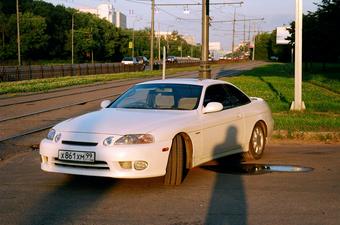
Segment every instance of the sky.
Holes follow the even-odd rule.
[[[237,21],[235,28],[235,41],[236,45],[245,39],[251,38],[255,32],[270,32],[279,26],[288,25],[295,19],[295,0],[210,0],[210,3],[233,2],[243,2],[242,6],[236,5],[210,5],[210,16],[213,21],[233,20],[234,11],[236,11],[236,20],[253,19],[259,19],[264,18],[264,21],[250,21],[250,33],[249,30],[249,22]],[[190,35],[194,36],[196,44],[201,42],[201,14],[202,6],[156,6],[155,21],[155,31],[171,31],[175,30],[184,35]],[[67,7],[80,8],[93,8],[102,3],[110,2],[116,10],[124,13],[127,17],[128,28],[141,29],[146,27],[150,27],[151,15],[151,7],[150,0],[44,0],[54,4],[61,4]],[[223,50],[230,50],[232,41],[232,23],[229,22],[217,23],[212,22],[210,28],[210,42],[221,42]],[[304,13],[316,11],[317,7],[314,3],[320,3],[322,0],[303,0],[303,5]],[[155,0],[155,4],[170,3],[178,3],[182,4],[191,3],[202,3],[202,0]],[[189,9],[190,14],[184,13],[185,9]]]

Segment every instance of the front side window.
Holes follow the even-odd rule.
[[[142,85],[137,85],[128,90],[109,106],[111,108],[123,108],[146,109],[155,109],[178,110],[192,110],[197,108],[198,106],[201,94],[202,88],[203,87],[195,85],[177,84],[140,84]]]
[[[246,104],[250,102],[249,98],[236,88],[234,86],[226,84],[215,84],[217,85],[212,85],[207,88],[206,91],[203,106],[204,104],[204,108],[209,102],[218,102],[222,104],[224,109],[235,107]]]

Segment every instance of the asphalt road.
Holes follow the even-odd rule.
[[[123,180],[119,179],[84,177],[41,172],[38,151],[29,151],[18,154],[8,159],[0,161],[0,224],[46,224],[50,225],[75,224],[172,224],[180,225],[199,224],[221,224],[225,225],[234,224],[242,225],[251,224],[276,224],[309,224],[322,225],[339,224],[340,218],[340,145],[310,144],[292,144],[285,141],[279,143],[269,144],[263,159],[256,163],[287,165],[296,165],[314,168],[309,172],[291,173],[283,172],[261,173],[254,175],[241,170],[236,158],[229,158],[223,161],[211,162],[191,170],[182,185],[177,187],[162,186],[162,178]]]

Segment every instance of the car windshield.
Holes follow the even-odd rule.
[[[133,58],[131,57],[124,57],[122,61],[133,61]]]
[[[176,110],[192,110],[197,108],[199,103],[202,87],[197,85],[177,84],[141,84],[133,87],[126,92],[122,95],[109,106],[111,108],[122,108],[145,109],[153,109]]]

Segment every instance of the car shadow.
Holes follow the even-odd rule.
[[[59,185],[52,191],[47,194],[36,203],[22,219],[20,224],[24,225],[29,224],[46,224],[50,225],[69,224],[73,224],[73,221],[79,221],[79,218],[85,218],[90,209],[94,207],[104,197],[105,193],[112,189],[115,185],[115,179],[109,178],[65,175],[65,182],[60,187]]]
[[[237,173],[230,175],[229,171],[235,170],[235,173],[241,167],[242,159],[243,158],[241,154],[236,154],[211,161],[201,166],[199,168],[216,172],[215,182],[212,191],[208,210],[204,225],[228,225],[230,224],[247,225],[247,204],[244,186],[242,176]],[[228,143],[234,143],[238,144],[235,138],[238,132],[234,126],[232,126],[227,129],[227,135],[225,139],[225,143],[221,143],[221,145]],[[215,155],[222,146],[216,146],[214,152]]]

